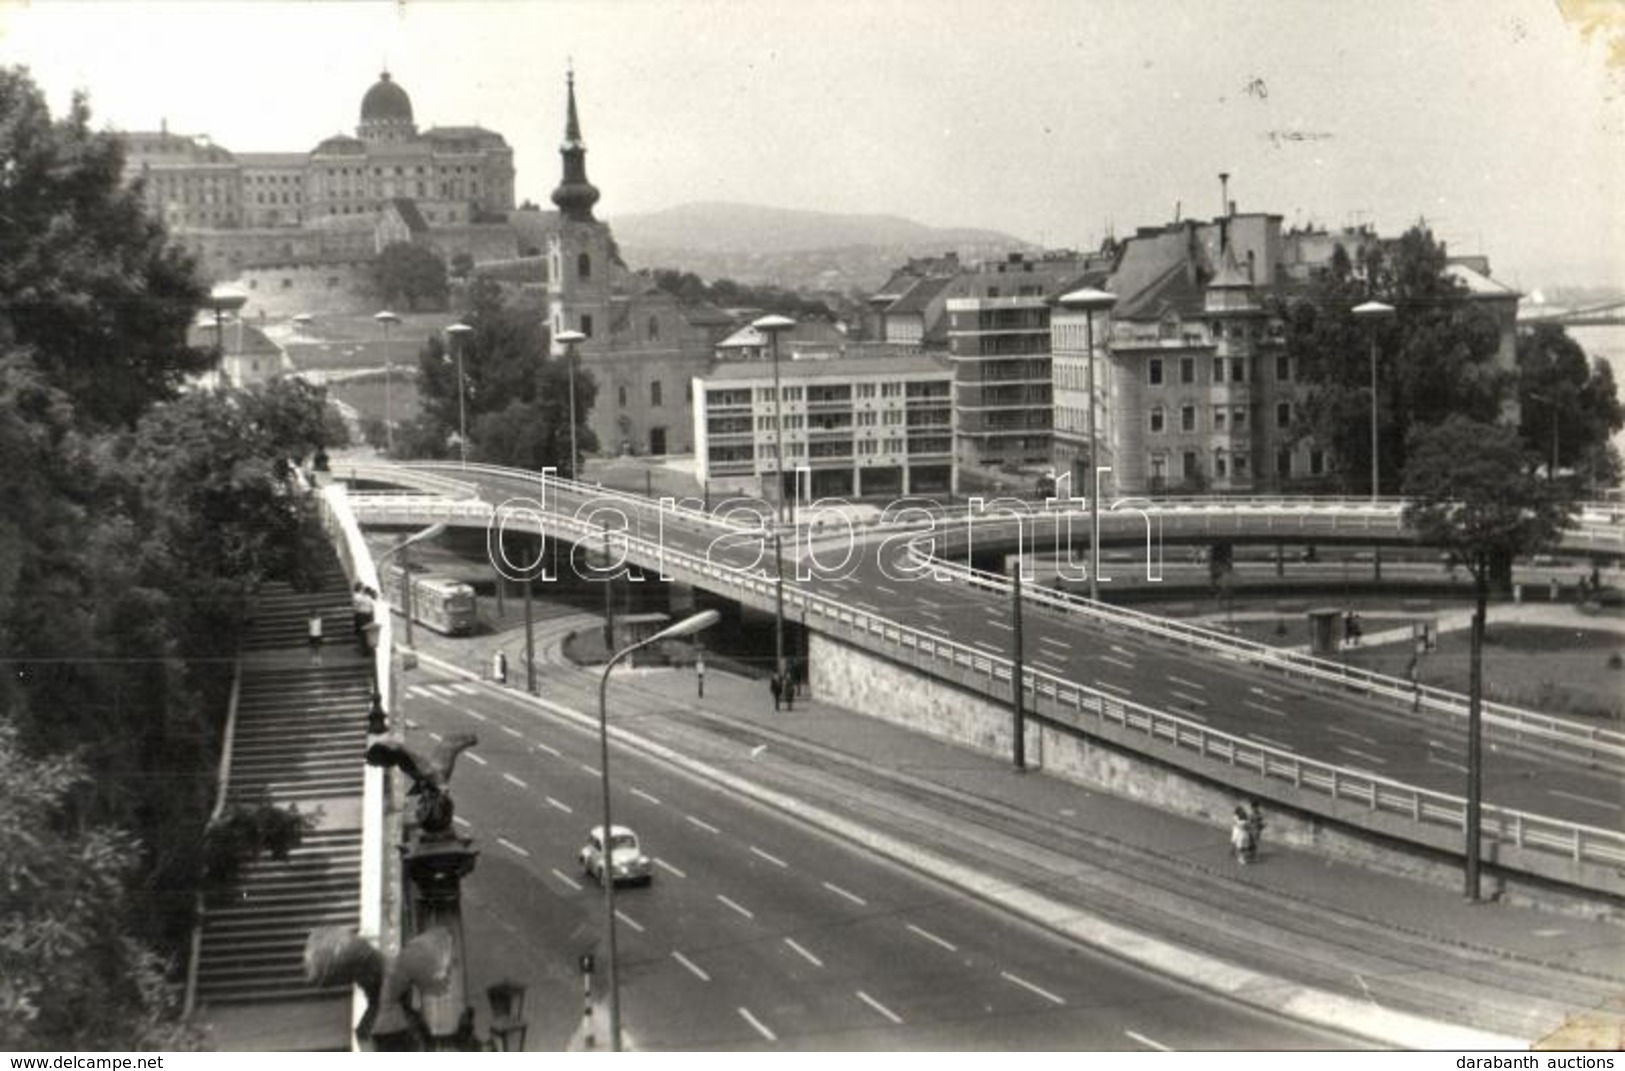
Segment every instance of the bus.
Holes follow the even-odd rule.
[[[444,635],[468,635],[473,631],[476,615],[476,601],[474,589],[469,584],[448,578],[429,575],[414,570],[411,593],[411,608],[414,621]],[[392,608],[400,612],[406,604],[402,585],[405,572],[400,565],[391,565],[387,571],[385,594]]]

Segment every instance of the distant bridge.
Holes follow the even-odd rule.
[[[1548,323],[1569,327],[1584,326],[1614,326],[1625,325],[1625,302],[1615,302],[1578,309],[1537,309],[1518,313],[1517,322],[1521,325],[1530,325]]]

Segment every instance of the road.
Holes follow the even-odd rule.
[[[1367,701],[1328,684],[1281,682],[1278,678],[1245,672],[1219,659],[1157,640],[1108,631],[1087,620],[1031,606],[1023,613],[1024,651],[1028,664],[1115,695],[1185,716],[1208,727],[1311,758],[1457,796],[1465,792],[1465,725],[1420,720],[1391,705]],[[860,541],[846,575],[799,582],[806,590],[1004,659],[1012,654],[1015,626],[1007,599],[959,584],[908,578],[902,539]],[[1617,777],[1488,743],[1485,749],[1485,800],[1492,804],[1614,830],[1625,821],[1625,785]],[[668,513],[659,520],[634,516],[646,538],[658,535],[665,545],[742,567],[771,568],[772,553],[735,536],[718,541],[715,529]],[[538,493],[534,484],[472,472],[468,478],[491,503]],[[583,499],[564,491],[556,502],[571,508]],[[838,551],[825,551],[821,561],[839,561]],[[636,514],[625,498],[615,500],[625,511]]]
[[[756,805],[740,801],[671,767],[617,747],[612,756],[617,821],[634,826],[657,865],[648,888],[627,889],[618,897],[623,1015],[628,1040],[643,1049],[782,1049],[795,1050],[1347,1048],[1351,1039],[1280,1021],[1093,953]],[[504,973],[532,984],[532,1048],[561,1046],[579,1018],[581,999],[575,957],[595,942],[601,928],[601,893],[575,863],[586,829],[598,821],[600,785],[597,736],[508,692],[420,670],[407,678],[401,709],[423,731],[440,734],[472,728],[481,743],[459,761],[453,784],[460,830],[478,839],[482,860],[464,888],[475,991]],[[616,724],[630,728],[671,705],[631,675],[612,683]],[[543,666],[544,693],[553,701],[590,713],[597,708],[591,676]],[[742,746],[735,761],[748,768],[753,753]]]

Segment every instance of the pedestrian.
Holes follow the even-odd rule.
[[[1351,612],[1349,616],[1348,628],[1350,635],[1350,640],[1351,646],[1359,646],[1362,638],[1362,628],[1358,614]]]
[[[773,699],[774,709],[777,713],[781,708],[781,701],[783,694],[783,681],[778,673],[774,673],[771,677],[769,687]]]
[[[1560,600],[1561,586],[1561,581],[1555,576],[1549,580],[1549,602],[1556,603]]]
[[[697,658],[695,664],[697,683],[697,694],[699,698],[703,698],[704,694],[706,667],[705,660],[702,652]]]
[[[1234,811],[1233,820],[1230,835],[1231,846],[1237,862],[1245,866],[1248,862],[1248,853],[1249,832],[1248,813],[1243,807],[1237,806]]]
[[[506,686],[508,679],[508,661],[505,651],[499,649],[495,654],[493,660],[493,677],[498,684]]]
[[[1343,646],[1346,647],[1352,646],[1353,642],[1355,625],[1355,616],[1352,610],[1345,612],[1343,620]]]
[[[356,636],[364,641],[364,631],[367,625],[371,623],[374,615],[373,603],[366,587],[358,581],[354,586],[352,597],[354,628]]]
[[[785,707],[787,711],[793,711],[793,704],[796,691],[796,681],[794,668],[787,671],[784,681],[784,695]]]
[[[1255,860],[1260,853],[1262,833],[1265,825],[1265,820],[1259,804],[1256,800],[1250,800],[1247,818],[1248,839],[1247,848],[1247,853],[1250,860]]]
[[[307,622],[307,640],[311,652],[313,665],[319,665],[321,660],[321,649],[323,641],[323,622],[319,609],[312,609]]]

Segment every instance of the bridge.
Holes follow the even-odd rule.
[[[1625,324],[1625,302],[1614,302],[1583,308],[1520,311],[1516,321],[1522,325],[1549,323],[1567,327],[1590,326],[1616,326]]]
[[[890,524],[804,523],[788,555],[783,595],[787,619],[803,621],[811,636],[811,665],[821,693],[836,694],[855,679],[902,673],[959,689],[964,724],[924,726],[987,747],[1013,749],[1018,738],[1008,706],[1016,674],[1012,637],[1018,604],[1027,632],[1020,678],[1030,733],[1023,758],[1060,769],[1102,746],[1149,763],[1146,776],[1185,778],[1187,792],[1245,792],[1303,814],[1306,836],[1326,824],[1452,856],[1461,855],[1465,809],[1453,756],[1464,754],[1464,697],[1369,672],[1042,588],[1024,587],[1017,605],[1008,576],[950,556],[968,549],[973,560],[993,540],[1023,538],[1024,518],[997,516],[956,522],[967,544],[956,547],[937,517],[915,516]],[[352,494],[354,514],[365,525],[446,524],[517,533],[592,549],[620,567],[710,591],[759,611],[772,611],[780,591],[761,518],[743,510],[706,511],[700,503],[668,503],[514,470],[480,466],[357,467],[350,475],[414,489],[414,494]],[[1493,747],[1486,770],[1485,855],[1502,875],[1527,875],[1616,895],[1625,890],[1625,832],[1598,822],[1625,770],[1625,735],[1498,704],[1487,704],[1485,725]],[[1400,524],[1400,504],[1272,500],[1208,501],[1103,516],[1106,538],[1144,540],[1148,528],[1178,537],[1413,542]],[[1625,531],[1595,513],[1565,539],[1565,550],[1617,559],[1625,548]],[[1051,515],[1049,533],[1080,517]]]

